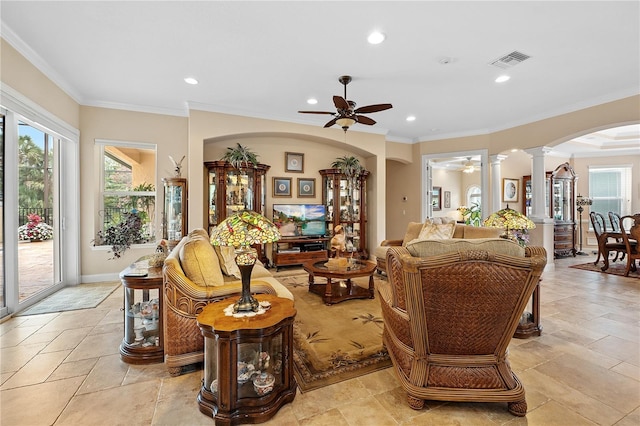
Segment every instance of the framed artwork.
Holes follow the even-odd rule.
[[[315,178],[298,178],[297,181],[298,193],[298,197],[315,197]]]
[[[304,154],[302,153],[285,152],[285,172],[291,172],[304,173]]]
[[[451,192],[449,191],[444,191],[444,208],[450,208],[451,206]]]
[[[438,187],[434,186],[432,192],[432,201],[433,211],[440,211],[442,208],[442,192],[441,187]]]
[[[273,197],[291,197],[291,185],[292,179],[285,177],[273,177]]]
[[[503,187],[502,194],[503,202],[517,202],[519,193],[519,179],[503,178]]]

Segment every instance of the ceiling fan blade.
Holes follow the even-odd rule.
[[[370,113],[377,112],[385,110],[392,108],[392,104],[378,104],[365,106],[358,108],[353,112],[357,113]]]
[[[376,121],[368,117],[360,115],[356,115],[355,117],[357,122],[361,124],[369,125],[373,125],[376,124]]]
[[[324,125],[325,128],[333,126],[337,121],[339,117],[335,117]]]
[[[339,96],[333,96],[334,105],[339,109],[345,110],[349,110],[350,108],[349,104],[343,97]]]
[[[334,115],[335,113],[335,112],[317,111],[298,111],[298,113],[316,114],[325,114]]]

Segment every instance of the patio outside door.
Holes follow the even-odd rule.
[[[23,305],[28,299],[45,292],[61,282],[58,251],[59,232],[57,205],[58,190],[56,170],[58,149],[60,145],[60,140],[24,122],[19,122],[18,131],[19,140],[18,149],[18,227],[18,289],[19,303]]]

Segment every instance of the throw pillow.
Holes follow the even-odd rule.
[[[179,258],[185,275],[196,284],[202,286],[219,286],[224,285],[224,280],[217,254],[209,241],[208,237],[204,237],[200,232],[191,232],[188,237],[188,241],[184,244],[179,253]]]
[[[221,269],[223,273],[228,276],[234,276],[238,278],[242,278],[238,267],[235,261],[235,249],[230,246],[214,246],[215,251],[218,257]]]
[[[410,222],[407,226],[406,232],[403,241],[402,245],[405,246],[409,242],[417,238],[423,226],[423,223],[415,222]]]
[[[452,223],[440,224],[425,223],[418,237],[419,240],[434,239],[451,239],[454,233],[455,229],[455,222]]]
[[[467,226],[464,231],[464,239],[489,238],[498,238],[505,231],[501,228],[481,227]]]

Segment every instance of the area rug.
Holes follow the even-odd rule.
[[[571,265],[570,267],[572,268],[590,271],[603,273],[621,276],[624,276],[625,271],[626,267],[626,260],[623,262],[609,262],[609,267],[606,271],[602,271],[601,268],[603,266],[603,262],[601,260],[596,266],[591,262],[585,264]],[[631,278],[640,278],[640,268],[636,271],[630,271],[628,277]]]
[[[121,286],[120,282],[103,282],[99,283],[83,284],[75,286],[66,287],[49,296],[41,301],[23,311],[19,312],[16,316],[34,315],[48,313],[77,310],[96,307],[116,289]]]
[[[379,301],[375,299],[362,299],[350,300],[329,306],[325,305],[321,297],[308,291],[308,275],[298,273],[285,276],[275,274],[278,280],[286,286],[294,295],[297,313],[294,325],[294,373],[301,392],[305,392],[389,367],[391,364],[389,356],[382,344],[383,323]],[[368,277],[353,280],[357,285],[368,286]],[[316,282],[323,280],[316,277]]]

